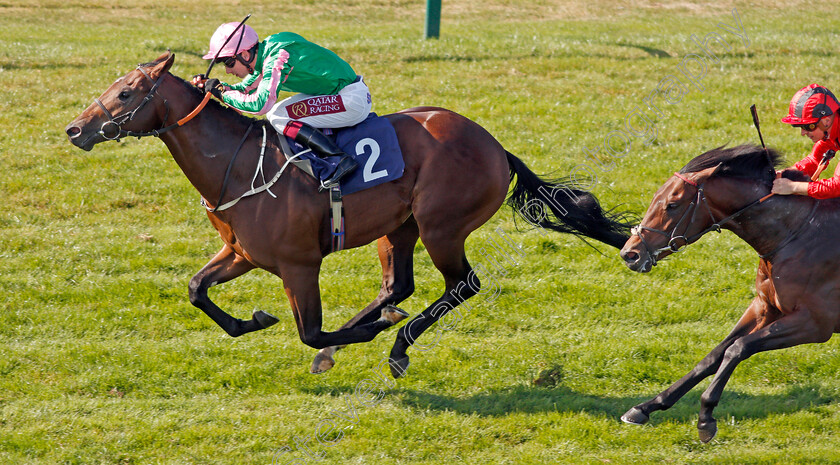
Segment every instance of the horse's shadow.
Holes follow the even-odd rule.
[[[516,413],[540,413],[547,412],[574,413],[583,412],[597,416],[605,416],[616,420],[631,407],[648,400],[658,393],[652,393],[648,396],[604,397],[582,394],[562,385],[549,388],[530,386],[519,386],[491,391],[464,398],[432,394],[420,391],[404,390],[399,391],[404,405],[421,410],[446,411],[486,417],[498,417]],[[816,406],[829,404],[837,400],[823,393],[818,385],[797,385],[780,394],[768,395],[754,395],[737,392],[725,393],[726,403],[719,408],[719,416],[730,415],[739,419],[752,419],[763,418],[775,414],[786,414]],[[654,424],[663,421],[696,422],[702,390],[698,388],[688,394],[669,410],[655,413],[650,420]]]

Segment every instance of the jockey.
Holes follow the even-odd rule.
[[[793,97],[790,103],[788,115],[780,121],[801,129],[801,135],[809,137],[814,143],[811,154],[794,165],[796,169],[811,177],[824,168],[821,164],[827,165],[833,151],[840,150],[840,120],[837,116],[840,104],[830,90],[817,84],[812,84],[799,90]],[[786,195],[790,194],[805,195],[820,199],[840,197],[840,164],[835,169],[833,177],[811,182],[798,182],[783,178],[778,178],[774,181],[772,193]],[[830,151],[828,160],[823,156]]]
[[[331,187],[357,167],[357,162],[317,128],[338,128],[352,126],[366,119],[371,109],[371,96],[365,83],[344,60],[331,51],[308,41],[295,33],[283,32],[268,36],[262,43],[252,27],[234,22],[220,25],[211,37],[209,51],[203,58],[224,64],[226,72],[243,79],[239,84],[232,85],[213,79],[205,80],[200,76],[193,79],[193,84],[206,89],[229,105],[243,112],[258,115],[265,115],[276,130],[308,148],[320,157],[341,156],[333,176],[323,182],[324,187]],[[277,102],[277,97],[280,91],[293,92],[298,94]]]

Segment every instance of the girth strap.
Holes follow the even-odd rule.
[[[339,186],[337,185],[330,188],[330,217],[332,241],[332,252],[336,252],[342,250],[345,244],[345,218],[341,191]]]
[[[344,249],[345,243],[345,214],[343,206],[342,195],[339,184],[330,188],[330,205],[329,209],[330,219],[331,243],[331,251],[336,252]],[[287,160],[315,179],[319,180],[313,171],[311,164],[308,160],[300,158],[300,155],[311,151],[311,149],[307,149],[295,155],[289,145],[284,135],[277,131],[279,144],[283,153]]]

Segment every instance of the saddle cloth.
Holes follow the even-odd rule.
[[[387,118],[378,116],[374,113],[370,113],[367,119],[355,126],[333,130],[323,130],[327,134],[333,132],[338,146],[347,154],[353,156],[359,167],[340,181],[341,195],[348,195],[387,182],[398,179],[403,175],[405,165],[393,126]],[[327,179],[335,170],[340,157],[320,158],[288,137],[281,137],[280,142],[287,160],[299,154],[301,154],[291,162],[320,181]]]

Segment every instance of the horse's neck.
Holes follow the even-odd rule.
[[[776,195],[742,213],[742,218],[737,218],[729,225],[725,226],[746,242],[762,256],[775,251],[805,226],[813,212],[817,200],[813,198],[793,195],[787,196]]]
[[[193,185],[207,201],[216,202],[220,195],[228,167],[248,129],[236,115],[230,114],[216,106],[208,106],[200,114],[180,128],[161,135],[161,140],[165,143],[176,162]],[[261,140],[261,131],[255,124],[235,159],[232,169],[226,197],[233,192],[240,192],[244,176],[244,170],[253,168],[254,164],[256,141]],[[188,111],[198,105],[197,101],[186,105]],[[229,125],[224,121],[230,117]]]

